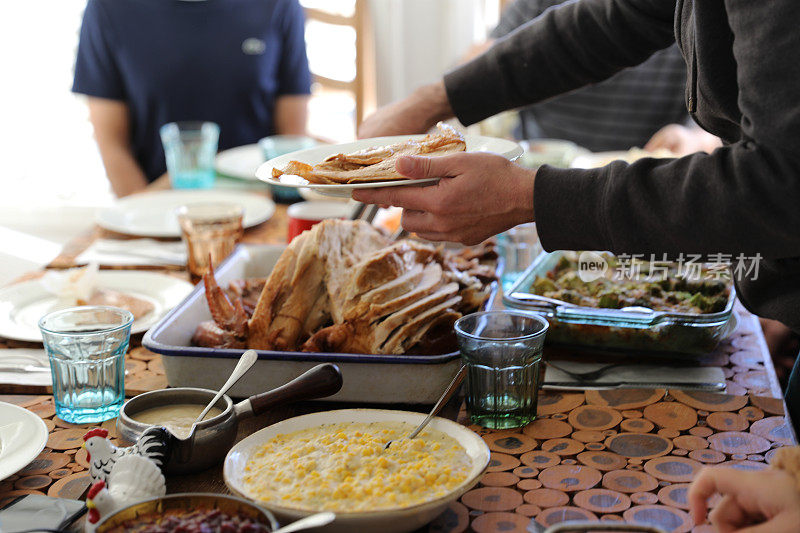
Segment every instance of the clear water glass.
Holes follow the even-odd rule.
[[[199,282],[204,274],[208,272],[211,265],[216,266],[231,253],[236,245],[243,237],[243,224],[244,208],[240,205],[227,202],[210,202],[189,204],[179,207],[176,211],[183,239],[187,246],[187,260],[190,278],[193,283]]]
[[[67,423],[96,423],[116,417],[124,401],[125,354],[128,347],[133,316],[128,310],[102,306],[82,306],[53,312],[43,317],[39,322],[44,344],[50,363],[56,414]]]
[[[508,292],[511,287],[518,280],[533,261],[543,250],[539,238],[535,223],[529,223],[520,225],[498,235],[498,245],[500,255],[503,259],[503,266],[501,280],[503,291]]]
[[[462,359],[468,369],[466,403],[472,422],[491,429],[517,428],[526,425],[536,418],[541,360],[545,335],[549,323],[541,316],[533,313],[510,311],[488,311],[471,314],[461,318],[454,324]]]
[[[217,150],[220,128],[215,122],[178,122],[168,123],[161,127],[160,132],[166,160],[167,168],[172,188],[179,189],[211,188],[215,180],[214,162]]]

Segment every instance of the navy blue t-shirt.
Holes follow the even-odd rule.
[[[304,14],[297,0],[89,0],[84,15],[75,69],[73,91],[91,96],[124,101],[130,107],[131,141],[134,154],[151,182],[167,170],[158,128],[171,121],[198,120],[213,121],[220,125],[219,150],[255,142],[260,138],[274,133],[274,102],[280,95],[309,94],[310,80],[304,38]]]

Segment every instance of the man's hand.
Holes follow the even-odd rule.
[[[425,133],[441,120],[445,120],[453,116],[443,82],[439,82],[418,89],[410,96],[381,108],[367,118],[358,128],[358,138],[364,138],[397,135]]]
[[[533,195],[535,172],[516,165],[499,155],[486,153],[460,153],[437,157],[403,157],[397,160],[396,168],[398,172],[412,179],[439,177],[443,178],[435,185],[361,189],[353,191],[353,198],[364,203],[398,206],[404,209],[401,222],[405,229],[429,240],[458,242],[473,245],[514,226],[534,220]]]
[[[783,470],[742,471],[726,467],[704,468],[690,487],[688,498],[692,515],[697,525],[708,519],[720,533],[726,533],[739,531],[743,533],[786,533],[795,532],[800,524],[800,496],[794,478]],[[715,493],[720,493],[723,497],[719,504],[707,516],[707,499]]]
[[[697,126],[687,127],[677,124],[670,124],[665,126],[655,133],[647,143],[644,148],[645,150],[652,151],[663,149],[669,150],[679,157],[698,152],[711,152],[718,147],[722,145],[719,138],[703,130]]]

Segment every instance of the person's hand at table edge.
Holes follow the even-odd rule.
[[[358,128],[358,138],[364,138],[397,135],[425,133],[439,121],[448,119],[454,116],[448,100],[444,83],[440,81],[417,89],[408,97],[380,108],[367,118]]]
[[[473,245],[514,226],[534,220],[533,196],[535,172],[512,163],[500,155],[485,153],[460,153],[437,157],[407,156],[397,160],[396,168],[399,173],[412,179],[439,177],[443,178],[434,185],[353,190],[353,199],[365,203],[403,207],[401,223],[404,229],[432,241],[449,241]]]
[[[679,157],[702,151],[710,153],[722,145],[719,138],[695,125],[688,127],[678,124],[668,124],[655,133],[643,148],[648,151],[655,151],[661,149],[665,149],[670,151]]]
[[[704,468],[691,485],[688,496],[692,516],[696,524],[702,524],[707,518],[719,533],[742,532],[740,533],[787,533],[796,531],[800,522],[800,493],[794,476],[784,470],[772,469],[757,471],[742,471],[727,467]],[[710,513],[707,512],[707,499],[718,492],[723,497]]]

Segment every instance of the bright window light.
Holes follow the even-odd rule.
[[[353,27],[328,24],[317,21],[309,21],[306,25],[305,36],[310,69],[314,74],[341,81],[352,81],[356,74],[356,33]]]
[[[329,13],[346,16],[352,16],[355,12],[355,0],[300,0],[300,3],[303,7],[322,10]]]

